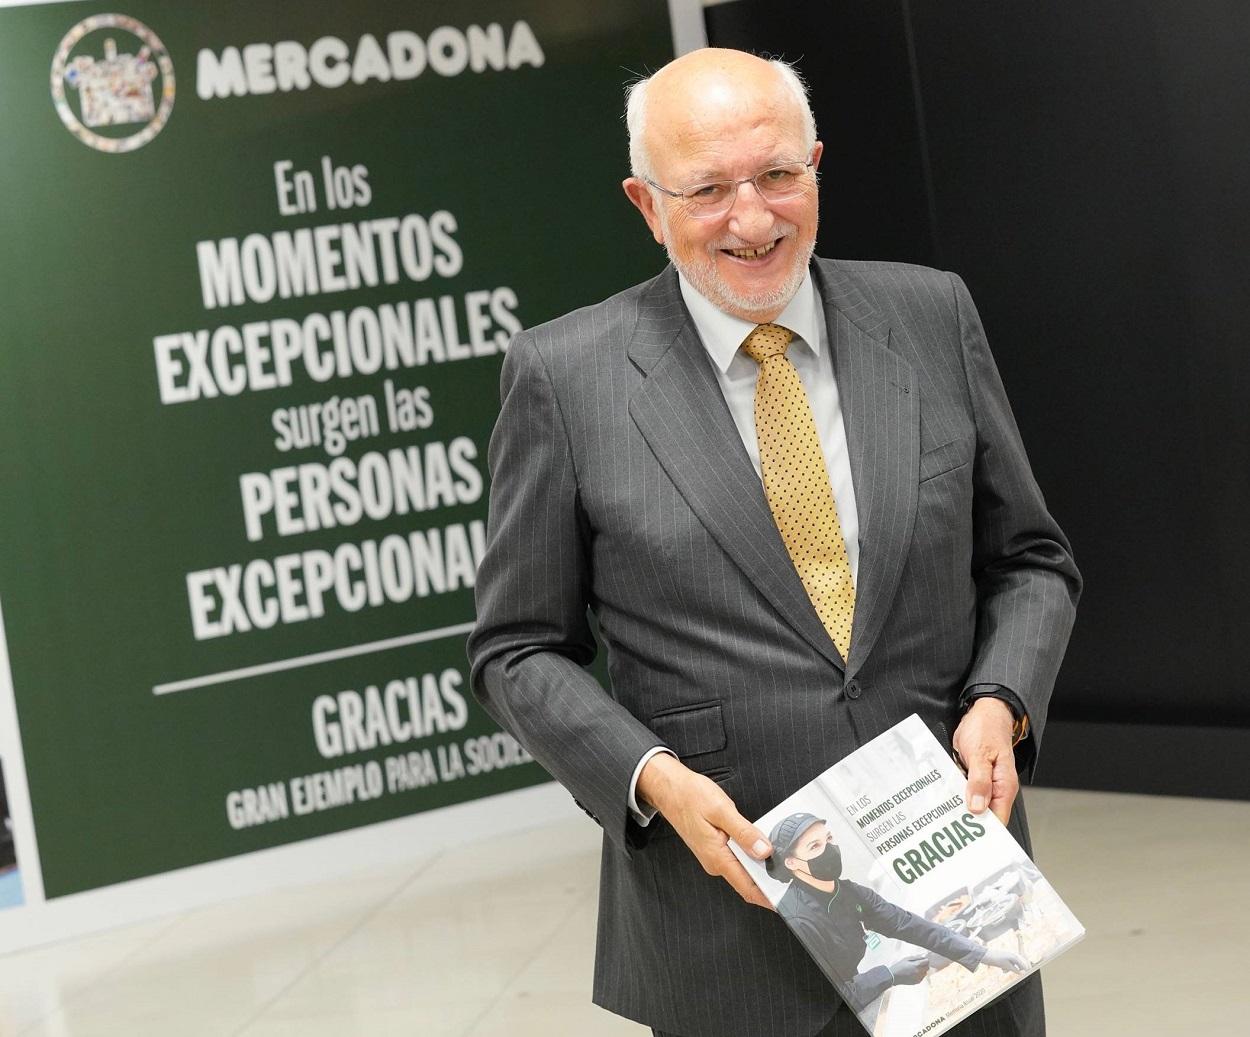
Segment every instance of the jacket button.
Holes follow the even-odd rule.
[[[861,689],[857,680],[853,678],[846,683],[845,688],[845,692],[848,697],[852,699],[858,699],[861,694]]]

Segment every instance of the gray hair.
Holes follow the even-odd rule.
[[[626,106],[625,117],[629,140],[629,149],[631,172],[636,178],[654,179],[653,167],[644,145],[646,108],[649,85],[653,77],[649,76],[629,84],[626,89]],[[780,75],[785,87],[798,103],[803,114],[804,126],[805,152],[810,152],[816,142],[816,128],[814,116],[809,101],[807,85],[791,63],[778,59],[772,59],[768,62]]]

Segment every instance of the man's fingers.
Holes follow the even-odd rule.
[[[708,820],[728,835],[753,857],[758,860],[766,859],[772,852],[771,844],[759,830],[737,811],[731,799],[726,795],[718,808],[709,815]]]
[[[987,752],[968,760],[967,802],[974,813],[981,813],[988,807],[1004,825],[1008,822],[1013,804],[1019,789],[1019,782],[1014,765],[1014,761],[1009,755],[993,760]]]
[[[1008,823],[1016,794],[1015,790],[1001,787],[996,781],[990,803],[991,811],[1004,826]]]
[[[958,725],[953,737],[953,746],[963,760],[968,777],[967,802],[973,813],[982,813],[989,805],[1002,820],[1002,803],[995,802],[1006,797],[1007,814],[1015,794],[1014,783],[1014,757],[1011,746],[1012,711],[1003,700],[991,697],[983,697],[974,702]],[[1008,769],[1011,775],[1009,781],[1006,777]]]
[[[773,906],[751,878],[749,874],[727,849],[731,860],[725,862],[725,867],[722,876],[745,902],[771,910]]]
[[[738,812],[731,798],[715,787],[714,801],[704,814],[704,821],[712,828],[713,838],[719,843],[714,848],[700,855],[700,862],[709,874],[720,876],[748,903],[771,910],[773,906],[759,889],[727,844],[727,838],[731,838],[755,858],[761,860],[771,855],[772,847],[766,837],[752,824]]]
[[[724,878],[743,900],[754,905],[772,910],[771,904],[727,845],[730,837],[756,859],[766,859],[772,852],[771,844],[761,832],[738,812],[731,798],[712,782],[700,776],[691,786],[691,796],[683,810],[666,815],[707,874]]]
[[[1008,822],[1014,802],[1019,790],[1019,781],[1012,758],[1008,756],[997,760],[993,770],[991,799],[990,804],[992,812],[1005,826]]]
[[[753,825],[740,815],[736,815],[736,820],[731,828],[727,829],[732,838],[753,857],[758,860],[763,860],[769,857],[772,851],[772,846],[765,836]]]

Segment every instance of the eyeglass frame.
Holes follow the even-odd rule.
[[[666,188],[645,176],[641,177],[644,182],[667,196],[687,202],[693,218],[711,219],[723,215],[731,210],[736,202],[738,190],[741,185],[750,182],[763,201],[769,201],[755,181],[761,176],[774,170],[783,168],[790,165],[801,164],[807,169],[813,169],[816,161],[814,148],[806,161],[785,162],[770,166],[746,178],[702,181],[690,185],[685,190],[716,185],[730,184],[734,188],[724,209],[702,216],[698,215],[699,206],[681,190],[676,191]],[[774,201],[787,201],[803,192],[801,188],[793,194]]]

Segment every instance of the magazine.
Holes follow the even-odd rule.
[[[937,1037],[1084,937],[1083,927],[1003,825],[988,811],[975,815],[965,803],[966,778],[921,719],[914,714],[837,763],[754,823],[770,838],[775,852],[766,862],[757,862],[731,841],[730,847],[873,1037]]]

